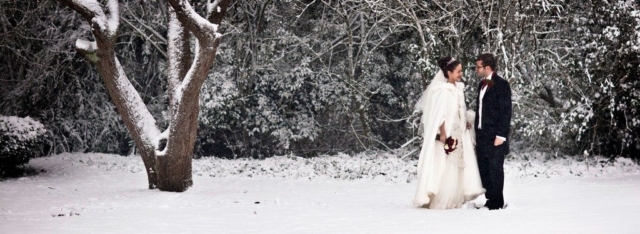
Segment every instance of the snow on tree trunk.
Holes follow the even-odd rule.
[[[169,15],[169,66],[168,83],[170,119],[169,128],[162,133],[156,126],[155,121],[138,93],[130,82],[115,55],[115,47],[119,17],[117,0],[109,0],[106,14],[96,0],[57,0],[78,12],[90,23],[95,42],[88,42],[79,39],[76,44],[77,50],[96,66],[110,96],[129,131],[142,157],[148,175],[149,189],[157,188],[163,191],[184,191],[192,185],[191,162],[196,137],[200,90],[213,64],[221,35],[216,31],[231,0],[218,0],[209,4],[209,20],[199,16],[186,0],[169,1],[171,8]],[[194,59],[192,60],[189,45],[189,33],[193,33],[197,39],[197,46]],[[210,12],[215,8],[217,12]]]

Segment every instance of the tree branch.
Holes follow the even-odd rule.
[[[71,8],[83,16],[86,20],[92,24],[92,33],[96,41],[91,42],[80,39],[76,40],[76,50],[84,56],[93,64],[97,67],[98,71],[104,82],[109,95],[116,106],[125,124],[131,133],[137,145],[146,148],[153,148],[156,144],[156,136],[159,135],[159,131],[155,125],[155,120],[146,107],[139,94],[135,89],[127,77],[121,65],[115,55],[114,51],[119,17],[118,12],[118,4],[117,0],[109,0],[108,9],[110,13],[108,23],[104,12],[99,3],[95,0],[87,0],[83,1],[73,0],[58,0],[58,1]]]

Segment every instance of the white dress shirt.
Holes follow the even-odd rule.
[[[479,118],[478,129],[481,129],[482,123],[482,114],[483,98],[487,90],[488,86],[487,84],[486,86],[482,87],[482,88],[480,92],[479,111]],[[493,72],[492,72],[484,79],[488,80],[491,80]],[[496,136],[496,138],[506,141],[506,138],[501,136]]]

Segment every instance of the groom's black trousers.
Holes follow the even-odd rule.
[[[482,184],[486,191],[485,196],[488,200],[485,206],[486,206],[490,209],[501,209],[504,205],[504,198],[503,194],[504,182],[504,165],[505,155],[500,153],[497,149],[502,146],[494,146],[494,139],[477,139],[482,142],[477,142],[477,160]]]

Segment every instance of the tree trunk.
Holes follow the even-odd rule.
[[[185,109],[190,109],[184,113],[179,113],[176,121],[181,122],[180,127],[170,128],[169,138],[168,142],[174,142],[168,150],[167,155],[157,157],[158,188],[163,191],[169,191],[180,192],[184,191],[189,187],[193,185],[192,176],[192,157],[195,143],[197,128],[197,117],[199,111],[198,100],[191,100],[191,105]]]
[[[168,78],[169,110],[170,114],[169,129],[161,133],[155,124],[155,120],[147,109],[140,96],[128,79],[115,54],[115,47],[119,17],[117,0],[110,0],[106,5],[107,11],[96,1],[89,0],[80,2],[71,0],[57,0],[78,12],[90,23],[95,42],[91,42],[80,40],[76,42],[77,51],[83,55],[96,66],[110,96],[133,139],[142,157],[148,176],[149,189],[157,188],[163,191],[183,192],[193,184],[191,164],[196,135],[200,90],[213,64],[221,35],[216,32],[232,0],[223,0],[209,3],[208,19],[203,18],[195,12],[187,0],[169,0],[170,7],[169,44],[168,62],[169,70]],[[198,46],[196,60],[192,61],[189,32],[197,38]]]
[[[97,44],[106,49],[99,49],[93,58],[97,57],[96,66],[98,71],[113,102],[122,118],[124,123],[131,135],[140,153],[144,163],[148,178],[148,188],[153,189],[157,187],[157,178],[155,164],[155,155],[154,148],[149,146],[142,138],[141,130],[134,122],[137,118],[131,116],[137,113],[132,113],[126,103],[127,94],[117,85],[120,68],[119,64],[115,56],[114,49],[115,40],[109,40],[101,43],[99,41]],[[91,55],[85,55],[85,57],[91,58]]]

